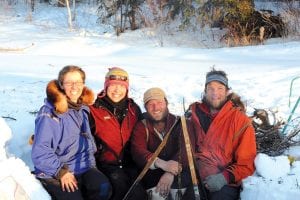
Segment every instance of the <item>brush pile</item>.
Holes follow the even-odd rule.
[[[256,134],[257,152],[260,153],[264,153],[270,156],[277,156],[282,154],[287,149],[292,146],[300,145],[300,124],[299,120],[295,123],[289,123],[292,124],[296,124],[292,127],[290,127],[288,132],[285,136],[281,132],[281,130],[285,124],[282,120],[276,119],[275,112],[271,111],[267,111],[263,109],[255,109],[252,117],[253,121],[252,122],[255,129]],[[274,121],[271,125],[269,118],[269,112],[273,117]],[[295,118],[294,122],[297,120]]]

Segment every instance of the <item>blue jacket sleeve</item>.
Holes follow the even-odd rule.
[[[41,177],[52,177],[56,175],[62,166],[62,164],[56,155],[56,151],[62,132],[58,118],[54,118],[49,115],[44,113],[44,114],[39,115],[35,121],[35,135],[34,142],[32,148],[32,160],[35,167],[35,172],[37,176]]]

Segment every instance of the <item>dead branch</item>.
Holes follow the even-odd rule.
[[[6,48],[0,47],[0,52],[14,52],[23,51],[35,45],[34,44],[33,42],[30,46],[18,48]]]
[[[16,121],[18,119],[8,116],[1,116],[2,118],[7,119],[13,120]]]

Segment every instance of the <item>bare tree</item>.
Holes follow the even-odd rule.
[[[66,2],[66,5],[68,13],[68,25],[70,30],[73,30],[72,15],[69,3],[69,0],[64,1]]]
[[[34,12],[35,2],[34,0],[30,0],[31,6],[31,12]]]

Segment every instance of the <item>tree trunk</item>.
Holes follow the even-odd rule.
[[[31,12],[34,12],[34,8],[35,4],[34,0],[29,1],[31,2]]]
[[[66,5],[68,13],[68,25],[70,30],[73,30],[72,19],[72,15],[69,3],[69,0],[64,1],[66,2]]]
[[[72,21],[75,21],[76,15],[76,0],[73,0],[73,7],[72,11],[73,9]]]

